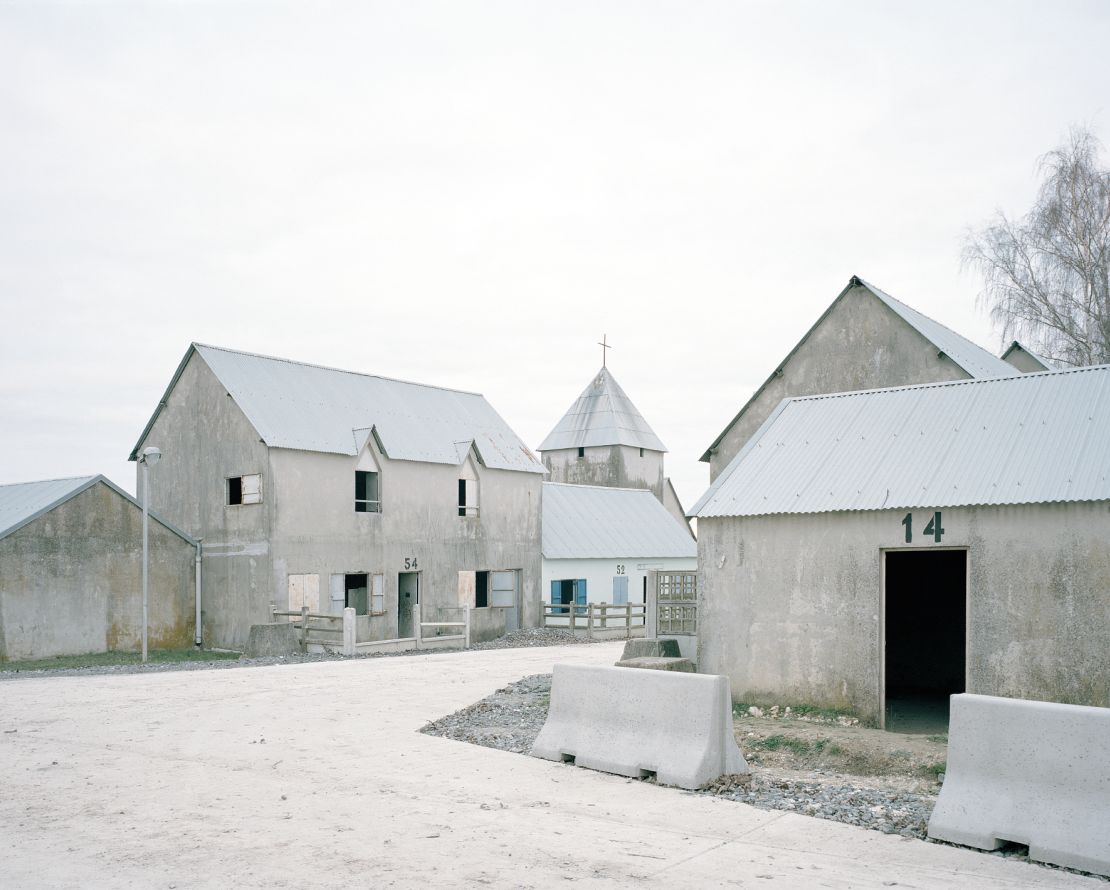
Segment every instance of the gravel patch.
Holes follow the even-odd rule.
[[[735,800],[765,809],[791,811],[904,836],[922,838],[935,801],[933,797],[876,787],[874,780],[860,786],[840,781],[800,780],[758,769],[753,774],[745,776],[727,776],[697,793]],[[551,674],[528,676],[504,687],[490,696],[462,710],[429,723],[420,730],[427,734],[523,754],[528,752],[546,720],[550,697]]]

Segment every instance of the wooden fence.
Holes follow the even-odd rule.
[[[623,629],[627,638],[631,638],[633,630],[644,627],[646,616],[646,605],[641,603],[614,604],[610,603],[566,604],[551,604],[543,603],[541,607],[541,625],[546,628],[567,628],[575,633],[584,632],[588,638],[593,638],[595,631]]]

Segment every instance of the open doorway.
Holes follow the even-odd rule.
[[[419,572],[406,572],[398,574],[398,630],[397,635],[399,639],[406,639],[415,637],[413,617],[413,607],[419,603]]]
[[[965,692],[967,608],[967,552],[963,550],[919,550],[915,551],[888,551],[885,555],[885,662],[884,666],[885,688],[884,728],[890,731],[912,733],[945,732],[948,725],[950,695]]]

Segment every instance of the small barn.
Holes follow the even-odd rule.
[[[675,519],[649,489],[630,489],[544,482],[542,505],[542,574],[544,590],[549,592],[551,605],[597,603],[646,603],[649,571],[693,571],[697,564],[697,546],[686,525]]]
[[[729,676],[736,699],[847,707],[884,725],[920,709],[945,708],[950,693],[967,692],[1099,706],[1110,706],[1110,366],[785,399],[691,509],[699,528],[699,667]]]
[[[103,475],[0,485],[0,660],[17,660],[140,648],[142,627],[142,510],[137,502]],[[151,513],[149,525],[149,643],[152,648],[185,647],[194,642],[195,587],[194,580],[196,545],[192,539]]]

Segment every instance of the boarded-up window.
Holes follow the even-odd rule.
[[[288,579],[288,589],[289,611],[299,611],[307,605],[309,612],[319,613],[320,605],[319,574],[289,574]]]
[[[380,615],[385,613],[384,596],[384,574],[373,574],[370,579],[371,583],[370,609],[372,615]]]
[[[613,576],[613,596],[612,603],[620,605],[624,605],[628,603],[628,575]]]
[[[460,607],[471,608],[475,608],[476,580],[476,572],[472,571],[460,571],[458,574],[458,603]]]
[[[491,606],[498,607],[514,607],[516,603],[516,583],[517,573],[513,571],[495,571],[490,573],[490,592],[489,601]]]
[[[261,474],[251,474],[237,477],[229,477],[227,481],[227,505],[243,505],[260,503],[262,499],[261,488]]]

